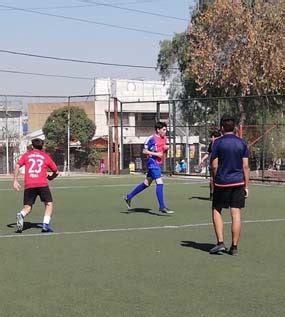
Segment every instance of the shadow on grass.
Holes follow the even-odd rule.
[[[121,213],[128,214],[136,214],[143,213],[152,215],[157,216],[166,216],[163,214],[157,213],[151,210],[152,209],[144,208],[134,208],[130,209],[131,210],[121,212]]]
[[[42,223],[36,223],[28,222],[24,222],[23,231],[35,228],[40,229],[42,229]],[[16,230],[17,233],[17,230],[16,223],[10,223],[12,224],[7,224],[7,225],[8,228],[12,228]]]
[[[188,199],[190,200],[195,199],[207,201],[211,201],[213,200],[209,197],[194,196],[193,196]]]
[[[195,249],[202,250],[200,251],[208,252],[215,246],[214,244],[206,243],[200,243],[193,241],[181,241],[181,243],[180,245],[184,247],[189,247]]]

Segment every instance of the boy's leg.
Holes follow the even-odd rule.
[[[241,210],[237,208],[231,208],[232,228],[231,226],[232,236],[232,246],[237,246],[240,238],[241,228]]]
[[[221,209],[215,209],[214,207],[212,214],[212,218],[215,232],[217,240],[217,243],[220,243],[224,241],[224,225],[221,213]]]
[[[156,183],[156,194],[159,205],[159,211],[163,213],[169,214],[173,214],[174,212],[166,207],[166,205],[164,199],[164,186],[163,181],[161,177],[155,179]]]
[[[24,218],[31,212],[32,208],[32,206],[30,205],[24,205],[22,210],[21,211],[17,213],[16,218],[16,222],[17,232],[21,233],[23,231],[24,225]]]
[[[144,190],[150,186],[153,180],[148,174],[147,176],[143,183],[141,183],[134,188],[133,189],[132,191],[128,193],[124,200],[125,200],[126,204],[127,204],[128,209],[131,209],[131,200],[137,195]]]
[[[38,195],[37,190],[36,188],[30,188],[24,190],[23,204],[23,207],[21,211],[16,214],[16,222],[17,232],[21,233],[23,231],[24,223],[24,218],[31,212],[33,204],[34,204],[37,196]]]
[[[215,232],[217,240],[217,244],[208,252],[211,254],[220,254],[225,251],[226,251],[226,248],[224,242],[224,225],[221,213],[221,209],[213,208],[212,216]]]
[[[240,187],[234,188],[233,187],[232,193],[230,206],[232,207],[230,209],[231,213],[232,223],[231,229],[232,235],[232,243],[231,247],[229,251],[229,254],[234,255],[238,255],[238,251],[237,247],[240,237],[242,223],[241,225],[241,209],[245,207],[245,190],[243,186]]]
[[[49,187],[44,187],[40,189],[40,196],[41,200],[45,205],[45,211],[44,215],[43,220],[42,232],[53,232],[49,225],[50,225],[51,218],[53,214],[53,201],[51,193]]]
[[[159,205],[159,209],[163,209],[167,207],[166,206],[164,200],[164,186],[162,178],[161,177],[155,180],[156,184],[156,194]]]
[[[23,217],[26,217],[32,210],[32,206],[30,205],[24,205],[21,211],[20,212]]]
[[[226,250],[226,248],[224,242],[224,224],[221,212],[222,212],[222,208],[228,208],[228,190],[226,189],[214,187],[213,199],[212,210],[212,219],[214,227],[217,243],[210,251],[210,254],[218,254]]]

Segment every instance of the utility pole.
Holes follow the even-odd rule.
[[[118,175],[119,173],[119,157],[118,148],[119,144],[118,129],[118,101],[116,97],[114,99],[114,120],[115,136],[114,134],[115,142],[115,174]]]
[[[5,96],[5,129],[6,147],[6,174],[9,175],[9,143],[8,126],[8,107],[7,96]]]

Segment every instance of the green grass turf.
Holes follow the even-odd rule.
[[[22,194],[9,190],[12,181],[0,181],[0,240],[1,260],[0,317],[21,316],[128,316],[132,317],[145,316],[285,316],[284,295],[285,276],[284,263],[285,221],[244,223],[238,257],[208,255],[208,249],[215,241],[212,225],[183,228],[156,229],[139,231],[99,232],[63,235],[43,235],[27,236],[27,234],[38,234],[40,229],[30,228],[13,238],[15,228],[6,226],[15,222],[15,213],[21,209]],[[133,176],[129,177],[105,177],[74,179],[61,178],[51,182],[55,204],[55,214],[52,224],[56,232],[75,232],[105,229],[156,227],[192,224],[206,224],[211,222],[210,202],[192,197],[208,197],[208,187],[206,183],[193,183],[193,180],[169,178],[165,180],[166,186],[165,191],[167,204],[177,212],[172,216],[157,216],[140,210],[128,214],[122,199],[123,195],[144,178]],[[284,219],[284,201],[285,187],[276,185],[268,186],[252,185],[250,194],[244,214],[243,220]],[[139,195],[133,202],[133,207],[157,210],[154,187]],[[32,214],[24,220],[31,223],[42,222],[43,206],[38,202]],[[230,225],[225,225],[226,243],[230,244]],[[224,219],[230,221],[229,214],[225,210]]]

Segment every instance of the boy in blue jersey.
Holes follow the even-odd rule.
[[[131,209],[131,201],[134,197],[145,189],[149,187],[154,180],[156,183],[156,194],[159,205],[159,212],[166,214],[172,214],[172,211],[166,207],[164,200],[164,193],[163,195],[164,186],[163,181],[161,175],[161,167],[163,163],[163,158],[168,149],[166,134],[167,130],[167,125],[163,122],[157,122],[155,125],[155,130],[156,134],[149,137],[146,141],[144,145],[143,154],[147,155],[147,166],[148,172],[146,178],[144,182],[135,187],[124,199],[126,203],[129,210]]]
[[[217,254],[226,250],[224,242],[224,226],[221,212],[223,208],[230,208],[232,221],[232,244],[229,251],[230,255],[238,255],[238,251],[237,246],[239,241],[241,229],[241,210],[245,205],[245,198],[247,198],[249,193],[248,189],[249,183],[249,165],[248,161],[249,153],[246,143],[234,134],[235,124],[235,118],[226,115],[222,117],[220,125],[223,136],[215,140],[212,147],[211,160],[212,174],[214,182],[214,187],[212,211],[213,222],[218,244],[210,250],[210,254]]]

